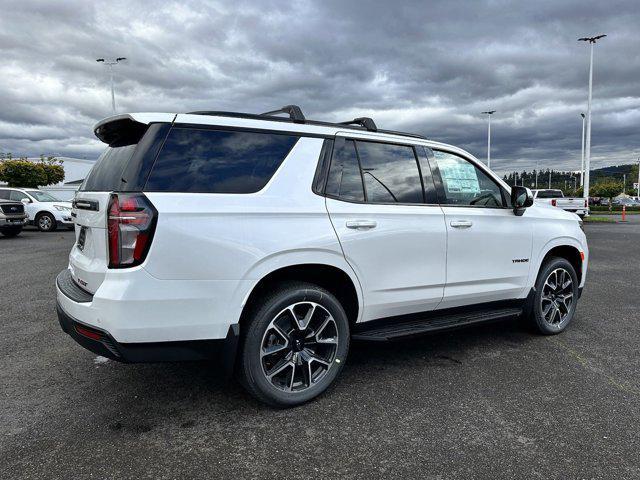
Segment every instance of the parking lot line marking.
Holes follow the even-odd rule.
[[[617,389],[627,393],[629,393],[640,396],[640,389],[617,380],[615,378],[603,371],[590,365],[588,360],[584,358],[581,354],[567,345],[563,342],[556,338],[551,338],[550,340],[560,347],[578,362],[582,367],[600,375],[606,379],[609,383]]]

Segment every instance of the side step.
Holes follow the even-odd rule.
[[[385,321],[383,325],[377,321],[373,321],[370,327],[365,323],[352,335],[352,339],[371,341],[388,341],[443,330],[455,328],[501,319],[518,316],[523,312],[523,308],[502,308],[494,309],[476,310],[472,312],[443,314],[439,315],[434,311],[435,316],[419,320],[414,319],[410,320]]]

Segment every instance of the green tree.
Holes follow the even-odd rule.
[[[21,187],[34,188],[58,183],[64,180],[65,176],[64,170],[62,166],[62,161],[58,160],[54,157],[47,157],[41,156],[39,162],[32,162],[24,158],[15,159],[9,154],[4,160],[0,160],[0,181],[4,181],[11,187]]]
[[[590,194],[594,196],[608,198],[609,200],[609,210],[613,209],[612,208],[612,198],[620,194],[623,190],[623,186],[622,182],[618,181],[605,180],[597,183],[591,187]]]

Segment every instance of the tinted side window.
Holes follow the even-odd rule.
[[[364,193],[362,179],[358,162],[354,141],[350,140],[342,141],[342,139],[336,139],[334,150],[326,185],[326,194],[340,199],[355,201],[364,201]]]
[[[7,201],[10,197],[10,191],[8,190],[1,190],[0,188],[0,199],[7,199]]]
[[[501,189],[497,183],[472,163],[461,157],[450,153],[434,150],[434,162],[437,166],[442,180],[444,195],[441,203],[455,205],[465,205],[495,207],[504,207]]]
[[[379,203],[424,203],[421,180],[414,152],[412,147],[363,141],[356,141],[357,149],[361,164],[363,178],[368,202]]]
[[[297,136],[250,132],[207,130],[183,128],[173,128],[169,134],[155,163],[145,186],[145,190],[150,191],[216,193],[251,193],[256,192],[265,186],[299,138]]]

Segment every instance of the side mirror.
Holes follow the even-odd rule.
[[[533,205],[534,202],[533,195],[529,188],[521,186],[513,186],[511,189],[511,203],[513,207],[514,214],[517,216],[523,215],[525,209]]]
[[[26,205],[27,204],[31,203],[31,200],[27,198],[23,198],[22,197],[21,202]]]

